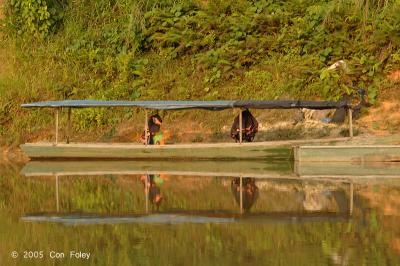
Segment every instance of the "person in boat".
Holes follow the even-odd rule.
[[[145,134],[147,133],[147,140],[147,144],[152,145],[157,144],[161,144],[163,136],[162,131],[161,133],[162,118],[157,114],[150,116],[148,120],[148,127],[147,132],[146,132],[142,135],[142,141],[145,142]]]
[[[359,90],[358,88],[359,101],[357,105],[353,107],[353,115],[352,113],[353,119],[358,119],[363,108],[367,108],[372,106],[366,99],[367,97],[365,89],[360,88]]]
[[[160,187],[164,182],[164,180],[158,175],[145,175],[141,176],[141,181],[148,192],[148,200],[158,208],[159,208],[163,198]],[[146,186],[146,178],[147,180],[147,189]]]
[[[358,104],[353,107],[352,114],[353,120],[358,119],[362,108],[370,107],[371,106],[366,100],[366,91],[362,88],[357,90],[358,96],[359,96],[359,100]],[[346,109],[344,108],[338,108],[333,115],[332,119],[328,122],[339,123],[343,123],[347,114]],[[351,102],[352,98],[350,96],[346,95],[342,97],[341,101]]]
[[[301,109],[301,115],[296,115],[295,120],[295,124],[309,120],[315,120],[320,121],[326,123],[342,123],[345,121],[347,114],[347,108],[342,107],[335,110],[332,115],[331,110],[312,110],[304,108]],[[358,89],[357,93],[359,97],[359,101],[357,105],[353,106],[352,111],[352,116],[354,120],[358,119],[363,108],[366,108],[371,106],[366,100],[366,91],[363,89]],[[340,101],[349,103],[352,102],[352,97],[349,95],[343,95]]]
[[[259,195],[259,191],[257,185],[256,187],[255,178],[242,178],[242,198],[243,208],[245,212],[248,212],[257,200]],[[231,183],[231,189],[235,199],[236,203],[240,206],[240,178],[234,178]]]
[[[258,131],[258,123],[256,119],[251,113],[248,109],[242,111],[242,140],[244,141],[251,142],[253,141],[255,136]],[[240,132],[239,115],[235,117],[233,124],[231,128],[231,136],[237,143],[240,139]]]

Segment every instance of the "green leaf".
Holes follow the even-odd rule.
[[[375,105],[376,101],[378,94],[378,89],[374,86],[370,86],[368,89],[368,102]]]

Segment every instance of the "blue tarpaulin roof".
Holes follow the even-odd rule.
[[[351,108],[351,105],[345,101],[334,102],[328,101],[311,101],[289,100],[274,100],[270,101],[258,100],[232,100],[210,101],[123,101],[91,100],[66,100],[62,101],[50,101],[22,104],[21,107],[28,108],[62,108],[60,107],[69,108],[108,107],[137,107],[149,109],[168,110],[200,109],[215,110],[220,110],[232,108],[272,109],[286,109],[297,108],[322,109]]]

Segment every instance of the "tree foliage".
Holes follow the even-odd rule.
[[[40,37],[44,37],[55,30],[57,25],[61,20],[63,16],[63,0],[9,0],[7,8],[8,22],[9,26],[15,30],[19,34],[31,34]]]
[[[213,1],[185,0],[175,1],[116,0],[111,1],[7,0],[7,21],[10,44],[15,40],[19,80],[4,93],[0,102],[0,117],[16,114],[5,105],[11,100],[17,105],[22,101],[93,98],[100,99],[229,99],[236,98],[271,99],[288,98],[337,100],[346,94],[355,94],[359,87],[367,89],[371,102],[375,102],[381,89],[388,85],[385,79],[386,73],[400,66],[400,4],[399,0],[381,1],[364,1],[302,0],[286,1],[265,0]],[[79,129],[108,124],[115,120],[105,114],[94,114],[88,111],[79,111],[84,123]],[[346,68],[329,68],[340,60],[346,61]]]

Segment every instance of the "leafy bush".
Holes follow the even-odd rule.
[[[7,0],[6,24],[11,29],[6,36],[0,36],[7,50],[13,51],[15,70],[10,76],[13,81],[6,85],[0,84],[0,115],[1,133],[23,124],[19,119],[35,120],[32,114],[18,115],[18,108],[8,108],[5,103],[13,102],[12,106],[17,106],[22,102],[55,99],[178,99],[279,99],[284,98],[337,100],[345,94],[356,94],[356,88],[362,87],[367,89],[370,102],[376,101],[386,73],[400,67],[400,1],[344,1],[322,0],[306,1],[224,0],[207,1],[193,0],[119,0],[77,1],[53,0]],[[86,130],[117,122],[107,113],[100,111],[82,111],[77,114],[83,121],[78,127]],[[328,69],[331,65],[340,60],[346,61],[347,68]],[[117,115],[126,116],[126,111],[121,109]],[[39,120],[43,129],[48,120]]]
[[[7,8],[8,21],[8,25],[12,28],[19,34],[26,34],[43,37],[47,36],[50,32],[54,32],[57,26],[63,17],[63,10],[64,0],[9,0]]]

